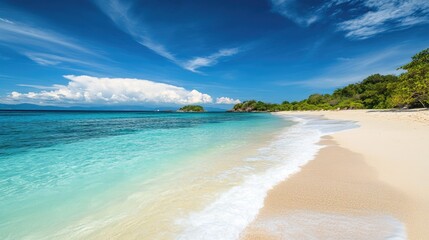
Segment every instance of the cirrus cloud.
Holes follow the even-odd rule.
[[[190,60],[183,64],[183,67],[188,70],[194,72],[198,72],[197,69],[203,67],[211,66],[217,64],[219,58],[230,56],[237,54],[239,52],[238,48],[232,48],[230,49],[222,49],[218,51],[218,52],[206,57],[196,57]]]
[[[271,2],[273,11],[293,21],[297,24],[303,27],[307,27],[317,22],[332,21],[336,26],[337,30],[345,33],[345,37],[354,40],[358,40],[370,38],[382,33],[402,30],[415,26],[429,23],[429,1],[425,0],[354,0],[330,0],[321,2],[310,7],[305,5],[305,1],[291,0],[270,0]],[[344,18],[339,16],[344,14]]]
[[[200,92],[196,90],[188,90],[182,87],[142,79],[120,78],[101,78],[89,76],[81,76],[67,75],[63,77],[71,81],[66,85],[54,85],[47,90],[36,92],[19,93],[15,91],[10,94],[2,101],[8,103],[28,103],[44,105],[100,104],[138,104],[142,103],[171,104],[185,104],[210,103],[213,101],[211,96]]]
[[[429,2],[426,0],[397,0],[385,1],[368,0],[363,1],[363,5],[371,10],[358,17],[339,23],[339,30],[346,32],[346,37],[353,39],[366,39],[381,33],[395,31],[409,28],[415,25],[429,23]]]
[[[132,10],[133,5],[128,2],[119,0],[93,0],[103,13],[110,18],[115,25],[122,31],[128,34],[138,43],[146,47],[161,56],[169,60],[180,67],[195,73],[201,73],[198,69],[202,67],[206,67],[213,66],[219,63],[219,59],[235,55],[239,52],[240,48],[223,48],[210,55],[201,57],[200,56],[192,57],[188,60],[178,57],[165,46],[157,41],[150,35],[147,27],[145,25],[148,23],[143,23],[138,17],[132,14]]]

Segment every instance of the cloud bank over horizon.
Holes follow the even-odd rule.
[[[63,77],[71,81],[66,85],[60,85],[56,84],[48,87],[37,87],[41,91],[23,93],[15,91],[11,92],[7,97],[0,100],[4,103],[28,103],[42,105],[69,105],[78,104],[83,105],[104,104],[108,105],[131,104],[153,103],[158,104],[175,104],[179,105],[192,104],[208,104],[213,103],[213,99],[210,95],[194,90],[188,90],[182,87],[152,81],[143,79],[127,78],[101,78],[83,75],[82,76],[66,75]],[[217,98],[216,104],[233,104],[240,101],[225,97]]]

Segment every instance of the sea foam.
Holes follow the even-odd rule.
[[[258,221],[252,223],[252,231],[269,232],[270,236],[276,239],[297,239],[301,240],[320,239],[357,239],[378,240],[382,239],[389,240],[403,240],[407,239],[404,225],[398,220],[388,215],[372,214],[356,216],[350,216],[341,214],[329,213],[324,213],[300,210],[290,212],[286,215],[272,216],[266,219],[258,219]]]
[[[180,240],[186,240],[190,239],[195,240],[203,239],[208,240],[216,240],[221,239],[226,240],[238,239],[241,233],[249,223],[253,221],[264,204],[264,200],[269,190],[277,184],[296,172],[300,171],[301,167],[311,160],[322,146],[318,144],[322,136],[335,132],[352,128],[357,127],[356,123],[352,122],[328,120],[315,117],[301,117],[284,117],[285,119],[294,121],[296,124],[286,128],[266,147],[260,149],[257,155],[246,160],[249,161],[265,161],[273,166],[263,173],[251,175],[247,176],[242,184],[234,187],[220,195],[214,202],[201,211],[192,213],[184,219],[178,219],[177,224],[183,225],[184,231],[176,238]]]

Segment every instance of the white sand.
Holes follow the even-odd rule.
[[[429,229],[427,225],[429,221],[429,111],[420,111],[400,112],[355,110],[349,111],[284,112],[279,114],[317,115],[332,119],[357,121],[361,127],[332,135],[332,139],[324,141],[329,146],[321,150],[318,156],[298,173],[277,186],[268,195],[264,207],[255,221],[248,228],[242,236],[246,239],[277,239],[276,235],[270,234],[270,229],[261,230],[261,223],[283,216],[290,216],[297,211],[313,211],[324,214],[335,213],[358,215],[367,214],[385,214],[397,218],[405,224],[407,234],[409,239],[427,239],[429,235]]]

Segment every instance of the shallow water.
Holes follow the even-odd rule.
[[[148,209],[159,194],[174,190],[176,183],[182,181],[178,177],[193,177],[191,166],[201,166],[206,161],[214,161],[208,154],[215,153],[229,152],[244,148],[288,124],[268,114],[205,113],[201,114],[126,112],[6,112],[0,112],[0,219],[0,239],[29,237],[38,238],[55,235],[60,231],[70,228],[69,234],[77,233],[73,227],[98,222],[82,232],[89,234],[106,225],[112,224],[121,219],[127,218],[126,213],[135,211],[118,206],[132,196],[141,196],[133,203]],[[116,209],[121,212],[105,210]]]
[[[238,239],[241,232],[256,216],[268,191],[275,185],[297,171],[315,156],[321,146],[317,144],[323,135],[356,127],[356,123],[326,120],[312,117],[284,117],[268,114],[216,113],[194,113],[100,112],[6,112],[0,112],[0,235],[0,239],[220,239]]]

